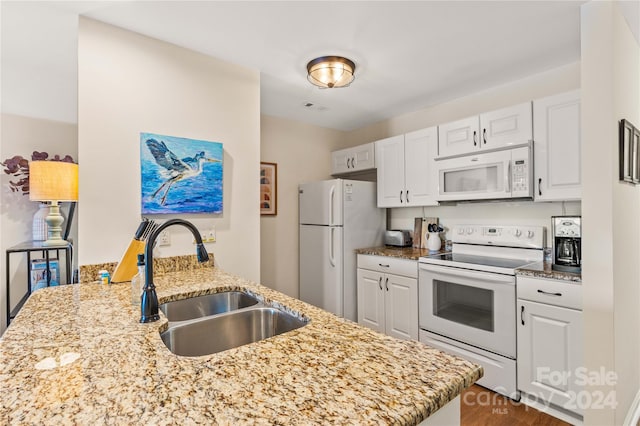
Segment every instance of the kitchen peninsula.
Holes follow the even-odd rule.
[[[191,358],[173,355],[162,342],[159,332],[167,328],[166,317],[155,323],[139,324],[140,308],[130,304],[130,284],[101,285],[95,282],[44,289],[34,293],[0,340],[0,385],[3,390],[0,417],[6,423],[61,424],[185,424],[198,423],[221,424],[418,424],[436,412],[482,376],[482,369],[476,365],[414,341],[402,341],[385,336],[253,282],[208,267],[193,270],[167,273],[155,279],[160,303],[215,292],[240,289],[257,295],[267,303],[310,321],[304,327],[272,338],[211,355]]]

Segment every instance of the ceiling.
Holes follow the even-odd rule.
[[[336,1],[232,2],[208,1],[17,2],[3,1],[1,6],[2,88],[2,112],[72,122],[77,121],[77,18],[79,14],[213,56],[261,72],[261,113],[342,130],[352,130],[388,118],[423,108],[579,60],[580,56],[580,5],[585,1]],[[320,90],[306,81],[306,62],[322,55],[344,55],[356,63],[355,80],[349,88]]]

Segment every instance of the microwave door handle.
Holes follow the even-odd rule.
[[[511,194],[511,161],[508,161],[506,169],[505,180],[505,193],[509,194],[510,192]]]

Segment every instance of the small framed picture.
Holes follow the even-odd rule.
[[[277,164],[273,163],[261,162],[260,167],[260,211],[261,215],[277,215]]]
[[[636,184],[640,183],[640,132],[628,121],[624,119],[620,121],[619,132],[619,162],[620,172],[619,179],[622,181]]]

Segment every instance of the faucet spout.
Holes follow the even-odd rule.
[[[181,225],[190,230],[193,235],[196,242],[197,257],[199,262],[205,262],[209,260],[209,257],[202,241],[201,235],[197,229],[192,223],[182,219],[171,219],[161,225],[154,230],[148,238],[145,250],[145,283],[142,294],[141,301],[141,317],[140,322],[143,323],[153,322],[159,320],[158,303],[157,295],[153,281],[153,249],[156,240],[162,231],[172,225]]]

